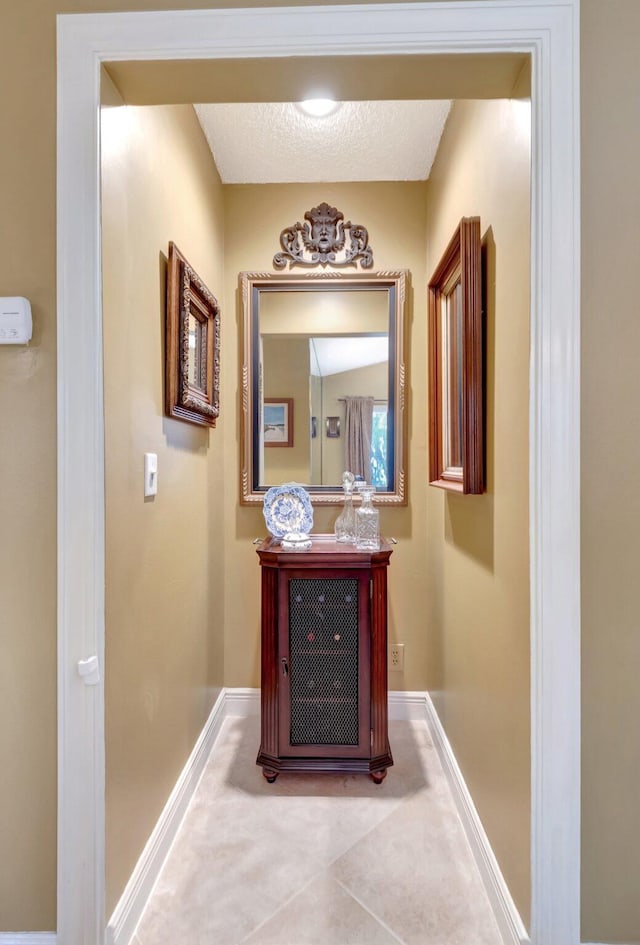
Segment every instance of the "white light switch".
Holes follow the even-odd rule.
[[[157,454],[153,453],[144,453],[144,493],[145,497],[152,496],[157,494],[157,489],[158,461]]]

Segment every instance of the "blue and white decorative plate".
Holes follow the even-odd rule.
[[[308,534],[313,526],[313,509],[309,495],[303,487],[293,481],[283,485],[270,488],[266,493],[264,497],[263,513],[268,530],[275,538],[282,538],[289,533],[294,532]]]

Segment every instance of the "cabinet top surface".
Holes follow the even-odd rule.
[[[383,539],[380,540],[380,550],[373,552],[358,551],[354,545],[337,542],[334,535],[321,535],[310,535],[312,542],[311,548],[305,551],[290,551],[282,549],[280,539],[270,538],[265,539],[257,549],[261,562],[273,560],[282,561],[303,566],[312,561],[321,561],[329,556],[346,564],[350,562],[362,564],[370,562],[387,563],[393,550],[390,543]]]

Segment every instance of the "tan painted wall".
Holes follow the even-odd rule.
[[[199,124],[190,106],[103,109],[103,243],[106,454],[106,728],[107,916],[111,913],[223,684],[224,562],[220,537],[222,529],[224,411],[214,430],[163,417],[163,392],[166,255],[172,239],[221,302],[223,259],[223,190]],[[143,455],[148,451],[158,454],[158,496],[143,498]]]
[[[262,334],[275,333],[288,334],[303,333],[307,335],[336,335],[381,332],[388,332],[389,315],[388,290],[377,290],[341,292],[333,290],[330,294],[310,291],[262,292],[260,300],[260,330]],[[316,270],[309,270],[314,275]]]
[[[638,938],[640,900],[628,890],[638,888],[640,829],[634,791],[640,780],[640,760],[632,720],[640,715],[640,692],[632,675],[637,659],[635,572],[640,550],[630,524],[635,508],[633,471],[637,449],[632,436],[640,378],[636,369],[637,321],[633,304],[637,266],[631,254],[637,241],[638,124],[635,115],[640,69],[635,40],[640,29],[638,0],[582,0],[583,338],[583,435],[584,717],[583,940]],[[0,150],[0,187],[4,225],[0,229],[0,294],[30,297],[34,314],[34,339],[29,349],[0,348],[0,617],[2,645],[0,656],[0,757],[12,759],[0,775],[0,849],[13,851],[0,865],[0,929],[54,929],[55,925],[56,724],[55,475],[55,11],[95,12],[93,0],[31,0],[1,5],[0,34],[6,39],[0,61],[0,129],[9,146]],[[264,529],[258,515],[229,505],[226,524],[238,535],[235,559],[254,566],[253,552],[242,544]],[[101,0],[100,11],[212,7],[211,0]],[[420,407],[414,418],[413,450],[419,461],[414,476],[426,469],[422,436],[424,415]],[[396,572],[417,569],[400,544],[393,559]],[[394,513],[393,528],[410,530],[409,511]],[[226,425],[227,442],[237,451],[237,427]],[[241,676],[234,661],[228,667],[230,684]],[[233,394],[237,389],[234,368],[226,366]],[[268,267],[275,248],[268,248],[262,263]],[[289,217],[273,221],[278,233]],[[423,523],[424,507],[416,515]]]
[[[460,496],[429,486],[426,522],[429,548],[428,587],[428,622],[437,634],[441,684],[434,700],[508,884],[526,922],[529,911],[530,889],[529,855],[530,801],[528,440],[530,107],[525,101],[457,102],[453,107],[428,184],[428,274],[434,270],[462,216],[480,215],[487,262],[487,492],[481,496]]]
[[[309,484],[311,475],[310,414],[309,365],[310,360],[308,339],[292,338],[273,338],[266,336],[263,340],[263,366],[264,396],[271,398],[291,398],[293,402],[293,445],[289,447],[264,447],[265,484],[272,485],[292,481]],[[228,483],[232,493],[237,480],[236,474]]]
[[[429,643],[423,617],[426,610],[424,567],[426,552],[425,523],[426,475],[426,418],[425,227],[425,185],[421,183],[351,184],[231,186],[225,188],[226,227],[225,234],[225,309],[230,314],[237,295],[238,271],[271,271],[281,229],[302,218],[305,211],[324,199],[342,210],[346,217],[368,227],[376,269],[410,268],[412,277],[409,311],[411,348],[408,360],[410,389],[409,484],[411,503],[408,508],[381,511],[382,531],[399,539],[390,568],[390,639],[406,644],[404,673],[390,676],[392,688],[424,689],[435,679],[427,656]],[[227,399],[236,412],[235,423],[229,417],[225,427],[226,480],[227,484],[226,579],[225,685],[233,686],[257,686],[259,682],[259,569],[252,539],[266,533],[261,510],[237,507],[231,499],[237,495],[239,451],[239,372],[236,360],[222,358]],[[339,509],[315,509],[314,532],[331,531]],[[228,316],[224,334],[226,350],[240,350],[237,331],[242,313],[238,307],[234,334]]]
[[[640,685],[640,629],[637,587],[640,556],[640,518],[638,408],[640,404],[638,274],[640,199],[640,66],[639,62],[640,4],[633,0],[600,3],[583,1],[582,70],[582,418],[582,593],[583,639],[582,942],[640,942],[640,818],[638,796],[640,781]]]
[[[316,436],[311,439],[311,469],[312,473],[311,482],[316,485],[322,484],[322,451],[325,438],[321,429],[322,417],[322,380],[319,376],[311,375],[310,380],[310,389],[311,411],[312,423],[315,416],[316,430]]]
[[[511,95],[516,87],[519,94],[528,94],[530,79],[527,58],[523,53],[498,53],[490,55],[469,53],[462,58],[456,54],[396,56],[392,55],[367,56],[367,66],[363,68],[362,58],[346,55],[308,57],[304,65],[304,78],[309,88],[325,87],[328,75],[337,99],[345,101],[417,98],[497,98]],[[274,58],[255,60],[249,67],[244,60],[153,62],[138,61],[110,63],[109,70],[130,104],[182,103],[201,102],[291,101],[293,88],[297,88],[301,75],[298,59],[293,57],[282,60]],[[261,4],[241,2],[243,6],[253,7]],[[259,82],[254,81],[257,69]]]

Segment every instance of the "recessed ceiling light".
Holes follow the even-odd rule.
[[[326,98],[313,98],[298,103],[300,109],[306,114],[313,117],[324,117],[332,113],[339,107],[339,103],[332,99]]]

